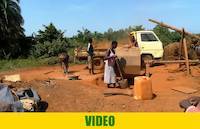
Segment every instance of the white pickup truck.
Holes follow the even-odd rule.
[[[148,60],[155,59],[161,59],[163,56],[164,51],[162,42],[160,40],[157,36],[153,31],[135,31],[130,33],[132,37],[133,36],[134,36],[138,46],[140,48],[141,54],[142,59],[150,59]]]

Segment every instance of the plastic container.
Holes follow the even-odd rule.
[[[135,77],[134,81],[135,85],[134,83],[134,89],[133,87],[134,91],[134,99],[139,100],[151,100],[153,98],[152,87],[152,82],[150,78],[145,76],[141,76],[139,77]]]

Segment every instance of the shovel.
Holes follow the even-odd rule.
[[[124,79],[121,69],[119,60],[120,59],[116,58],[116,62],[117,68],[119,72],[122,79],[123,80],[118,81],[119,84],[121,89],[124,89],[128,87],[128,80],[126,79]]]

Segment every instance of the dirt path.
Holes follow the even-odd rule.
[[[194,77],[187,77],[184,72],[173,72],[177,69],[177,65],[158,66],[151,68],[153,88],[153,90],[156,96],[153,100],[137,101],[132,98],[134,97],[120,95],[116,96],[105,97],[103,94],[107,87],[103,83],[101,79],[103,75],[101,74],[97,74],[93,76],[89,75],[85,65],[78,65],[70,67],[70,74],[79,75],[81,80],[75,81],[69,81],[66,76],[62,72],[59,66],[51,67],[44,67],[33,69],[19,70],[16,72],[11,72],[11,74],[16,73],[20,74],[25,85],[30,85],[36,89],[39,93],[43,101],[45,101],[48,103],[48,107],[46,111],[53,112],[68,112],[72,111],[79,112],[115,112],[154,112],[182,112],[183,110],[179,108],[178,104],[181,100],[191,96],[200,96],[200,74],[198,70],[192,69]],[[199,90],[194,94],[186,94],[172,90],[170,89],[176,86],[181,86],[193,88]]]

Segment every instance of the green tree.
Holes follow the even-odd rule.
[[[51,23],[47,26],[43,25],[44,29],[45,30],[39,30],[38,33],[35,38],[38,42],[43,43],[47,41],[52,42],[52,41],[57,39],[60,38],[64,38],[64,32],[61,32],[63,31],[57,29],[53,23]]]
[[[103,39],[103,34],[96,31],[94,32],[92,37],[96,40],[98,41],[102,41]]]
[[[171,32],[171,39],[173,42],[177,42],[180,41],[181,37],[181,35],[177,32]]]
[[[158,25],[155,27],[154,27],[153,31],[154,31],[161,41],[163,42],[164,46],[168,45],[170,43],[176,42],[180,40],[181,37],[179,33],[175,32],[173,32],[169,31],[169,29],[162,27]]]
[[[81,31],[82,30],[78,30],[78,34],[75,36],[73,38],[75,42],[74,46],[77,47],[82,47],[86,46],[88,42],[88,38],[93,38],[93,33],[87,29],[82,28],[84,29]]]
[[[111,28],[110,28],[107,30],[108,31],[104,33],[104,37],[109,40],[112,41],[110,40],[114,40],[114,30]]]
[[[21,15],[21,10],[19,6],[19,0],[0,0],[0,57],[3,58],[8,58],[13,56],[17,56],[15,55],[20,52],[20,45],[19,40],[24,37],[24,30],[22,26],[24,21],[23,22],[23,18]]]
[[[144,25],[140,25],[136,26],[130,26],[124,30],[127,32],[138,31],[144,30],[146,29],[142,26]]]
[[[56,56],[60,53],[63,52],[67,52],[69,45],[69,40],[65,37],[64,36],[64,32],[63,32],[55,27],[52,22],[47,26],[44,25],[45,30],[40,30],[38,31],[38,35],[36,35],[35,39],[37,43],[33,47],[31,51],[31,54],[35,57],[44,58]]]

